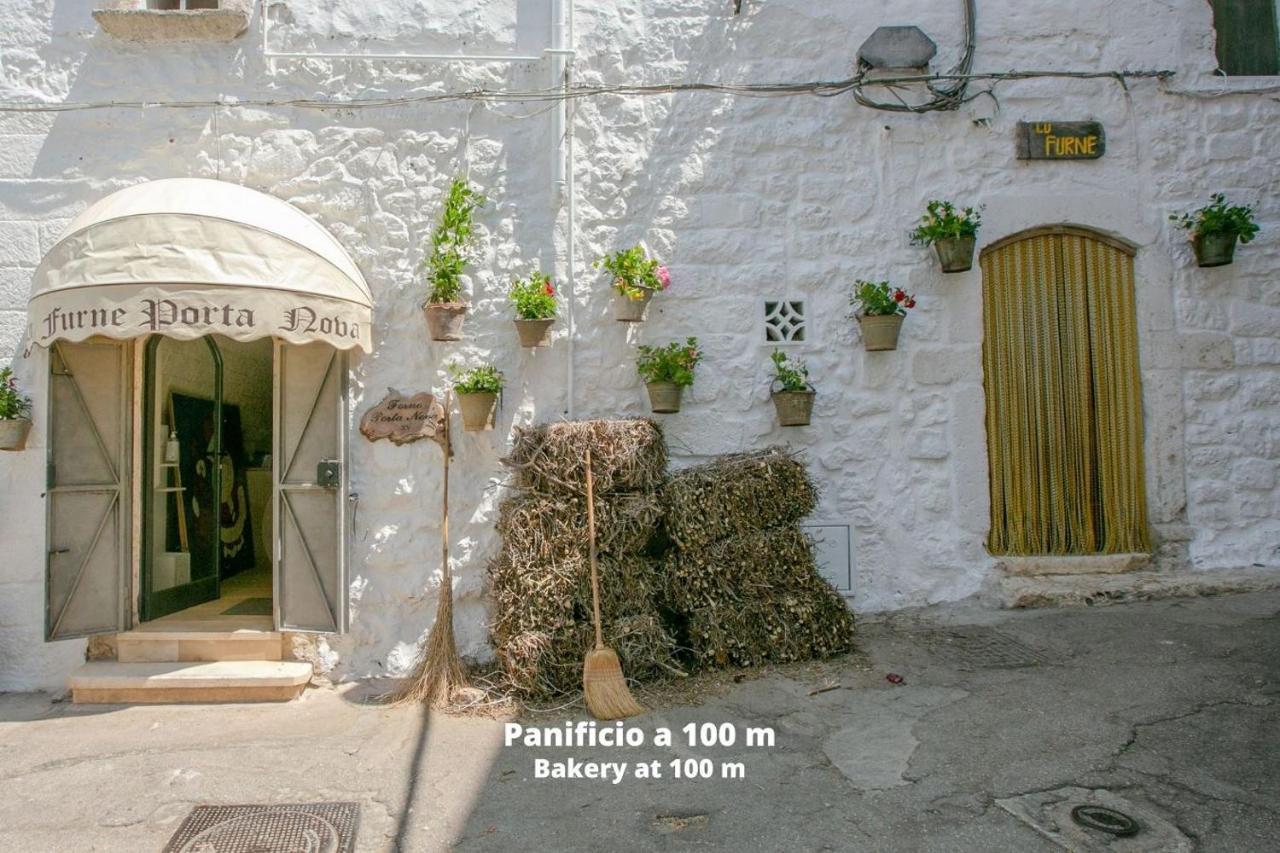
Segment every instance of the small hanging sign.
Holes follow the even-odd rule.
[[[1104,155],[1106,147],[1105,132],[1101,122],[1073,122],[1041,121],[1037,122],[1019,122],[1017,126],[1017,158],[1021,160],[1076,160],[1099,159]]]
[[[371,442],[386,438],[398,446],[412,443],[424,439],[432,439],[445,448],[446,440],[445,410],[441,402],[430,393],[422,392],[408,397],[390,387],[386,396],[375,406],[365,413],[360,422],[360,432]]]

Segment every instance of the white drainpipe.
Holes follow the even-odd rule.
[[[566,274],[562,302],[565,306],[568,335],[566,359],[566,402],[563,413],[571,421],[575,416],[575,352],[577,332],[574,305],[576,294],[576,208],[574,167],[574,131],[569,102],[567,96],[556,108],[554,128],[555,148],[553,168],[555,203],[562,205],[565,211]],[[573,0],[553,0],[553,46],[549,52],[553,57],[553,85],[562,85],[566,97],[572,85],[572,65],[575,52]]]

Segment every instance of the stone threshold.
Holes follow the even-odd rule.
[[[1189,571],[1147,571],[1118,574],[1099,574],[1012,576],[999,577],[992,589],[995,604],[1007,609],[1092,606],[1127,602],[1254,592],[1280,588],[1280,569],[1244,569]]]

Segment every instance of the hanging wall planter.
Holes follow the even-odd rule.
[[[530,348],[546,346],[550,343],[550,331],[555,322],[557,309],[555,287],[549,276],[535,270],[528,279],[515,279],[509,294],[517,315],[514,321],[522,347]]]
[[[498,394],[493,392],[462,393],[457,394],[465,432],[489,431],[495,427]]]
[[[865,349],[869,351],[888,351],[896,349],[903,321],[907,311],[915,307],[915,298],[899,288],[892,288],[887,281],[873,282],[860,280],[855,283],[852,301],[861,331]]]
[[[976,245],[976,236],[970,236],[940,239],[933,243],[943,273],[956,273],[968,271],[972,269]]]
[[[450,364],[447,368],[454,382],[454,390],[457,395],[465,432],[491,431],[495,424],[498,398],[504,384],[504,376],[492,365],[486,364],[465,370],[456,364]]]
[[[598,259],[592,264],[597,268],[603,268],[613,275],[612,286],[615,292],[615,318],[620,322],[640,322],[644,320],[647,307],[653,296],[668,289],[671,283],[670,271],[655,259],[649,257],[642,246],[636,246]]]
[[[20,451],[24,449],[32,424],[29,419],[22,418],[20,419],[8,419],[0,420],[0,450],[7,451]]]
[[[808,371],[804,363],[797,360],[789,360],[785,354],[779,350],[775,350],[770,357],[775,367],[775,375],[771,390],[771,398],[774,404],[780,427],[794,427],[810,425],[816,392],[808,381]]]
[[[652,411],[656,413],[674,413],[680,411],[683,388],[693,385],[695,368],[702,358],[697,339],[690,336],[683,345],[677,341],[662,347],[638,346],[637,370],[646,384]]]
[[[624,295],[620,292],[615,293],[615,319],[620,322],[641,322],[645,320],[646,311],[653,295],[653,291],[645,291],[638,297],[634,298]]]
[[[11,368],[6,367],[0,370],[0,450],[9,451],[19,451],[24,449],[32,425],[30,418],[31,406],[29,398],[20,393]]]
[[[517,319],[513,321],[516,327],[522,348],[528,348],[544,347],[550,344],[550,333],[555,321],[555,318],[540,320],[533,320]]]
[[[661,414],[670,413],[677,413],[681,410],[682,386],[673,382],[651,382],[646,384],[652,412]]]
[[[1254,207],[1245,205],[1229,205],[1223,193],[1212,194],[1210,204],[1190,213],[1171,214],[1169,218],[1186,230],[1192,243],[1198,266],[1208,268],[1230,265],[1233,261],[1236,243],[1248,244],[1260,230],[1254,218]]]
[[[455,179],[451,185],[445,200],[440,223],[432,234],[430,250],[420,266],[426,270],[431,289],[424,308],[429,333],[432,341],[457,341],[463,338],[463,328],[467,307],[462,301],[462,287],[461,276],[468,262],[468,255],[473,239],[473,218],[476,211],[486,203],[485,197],[473,189],[465,179]]]
[[[460,303],[429,303],[423,307],[430,338],[434,341],[457,341],[463,338],[463,327],[468,306]]]
[[[981,223],[981,210],[970,207],[959,209],[950,201],[932,200],[927,203],[927,212],[909,235],[913,244],[922,246],[933,245],[944,273],[956,273],[968,271],[972,268],[976,244],[976,235]]]
[[[1211,268],[1233,264],[1235,250],[1238,239],[1238,235],[1234,233],[1220,233],[1198,234],[1193,238],[1192,243],[1198,266],[1202,268]]]

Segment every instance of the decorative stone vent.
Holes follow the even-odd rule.
[[[768,299],[763,302],[765,343],[801,343],[806,341],[807,322],[804,301],[799,299]]]
[[[229,42],[247,30],[252,10],[252,0],[106,0],[91,13],[103,31],[114,37],[125,41],[147,43],[217,42]]]

